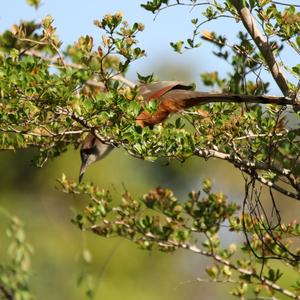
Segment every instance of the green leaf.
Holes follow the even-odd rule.
[[[297,66],[292,67],[293,72],[298,75],[300,76],[300,64],[295,65]]]
[[[212,184],[212,183],[209,179],[205,179],[203,182],[203,191],[208,194],[211,192]]]
[[[194,43],[192,39],[188,38],[187,40],[187,44],[188,43],[190,47],[194,47]]]
[[[90,251],[86,248],[84,249],[83,249],[82,253],[82,257],[85,262],[87,263],[91,263],[92,261],[92,255]]]
[[[142,7],[147,10],[152,12],[153,13],[154,13],[160,8],[162,4],[168,2],[164,0],[153,0],[151,1],[147,1],[147,3],[145,4],[141,4],[141,8]]]
[[[217,267],[213,266],[214,267],[206,268],[206,271],[210,278],[214,280],[218,277],[219,273],[219,269]]]
[[[43,20],[42,18],[42,23],[45,29],[46,27],[46,29],[50,27],[53,22],[54,21],[52,17],[53,16],[47,15]]]
[[[182,129],[184,126],[184,124],[181,118],[177,118],[175,122],[175,125],[177,129]]]
[[[151,112],[155,112],[157,109],[159,102],[159,101],[155,99],[150,101],[147,103],[147,109]]]
[[[198,18],[193,18],[191,21],[192,24],[196,25],[198,22]]]
[[[184,44],[184,43],[183,41],[179,41],[175,43],[171,42],[170,43],[171,47],[173,48],[175,52],[182,53],[182,48]]]
[[[138,80],[141,84],[145,84],[150,83],[154,81],[154,75],[153,73],[149,75],[146,75],[144,76],[139,73],[137,73]]]
[[[137,116],[139,113],[141,109],[141,107],[139,103],[134,101],[131,101],[128,107],[127,112],[132,115],[135,116]]]
[[[93,106],[93,101],[90,99],[86,99],[83,103],[84,107],[87,111],[91,111],[94,105]]]
[[[26,1],[29,5],[35,7],[33,8],[38,9],[41,3],[41,1],[39,0],[26,0]]]
[[[298,48],[300,49],[300,36],[297,36],[296,39],[296,43]]]

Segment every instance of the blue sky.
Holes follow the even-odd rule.
[[[154,15],[141,8],[140,4],[146,2],[141,0],[132,0],[128,1],[114,0],[107,1],[101,0],[89,0],[85,1],[69,0],[44,0],[42,6],[37,10],[28,6],[24,0],[11,0],[6,2],[1,6],[0,17],[0,31],[7,29],[14,23],[18,23],[20,19],[27,20],[33,19],[40,20],[48,14],[52,15],[60,38],[64,42],[63,46],[72,43],[77,40],[79,36],[88,34],[93,36],[96,44],[100,43],[102,33],[93,24],[94,19],[100,19],[104,14],[119,11],[124,12],[124,18],[131,23],[138,21],[145,24],[145,31],[138,36],[141,47],[146,50],[147,56],[134,64],[127,76],[132,80],[136,79],[136,72],[143,74],[154,73],[158,72],[163,80],[174,80],[179,79],[189,82],[194,81],[199,83],[199,74],[204,71],[213,71],[218,70],[220,74],[224,75],[231,69],[227,64],[215,58],[211,53],[211,46],[204,42],[202,46],[197,50],[189,51],[181,55],[176,54],[168,44],[172,41],[188,38],[193,29],[190,19],[198,16],[201,20],[201,10],[197,8],[191,11],[187,8],[182,7],[169,9],[164,11],[154,20]],[[230,20],[223,20],[216,22],[212,22],[202,29],[216,30],[220,34],[227,34],[231,40],[235,39],[237,30],[241,28],[240,25]],[[279,92],[277,87],[272,83],[271,92],[275,94]],[[289,53],[286,58],[292,64],[293,58]]]

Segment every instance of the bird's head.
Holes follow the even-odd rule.
[[[81,182],[84,174],[88,166],[93,163],[103,158],[111,151],[113,147],[110,145],[105,144],[95,137],[93,134],[89,133],[83,143],[80,151],[81,161],[81,165],[79,177],[79,182]]]

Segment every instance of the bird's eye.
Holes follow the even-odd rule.
[[[83,152],[81,153],[87,154],[88,154],[88,155],[92,153],[92,149],[86,148],[81,150]]]
[[[82,160],[88,156],[92,153],[92,149],[86,148],[82,149],[81,149],[80,153],[81,157]]]

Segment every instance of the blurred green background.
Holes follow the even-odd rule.
[[[84,284],[81,289],[77,287],[77,280],[82,272],[91,273],[96,281],[97,290],[95,299],[166,299],[198,299],[203,292],[206,298],[211,293],[216,297],[219,292],[209,286],[196,282],[196,278],[203,275],[203,270],[208,261],[192,254],[181,252],[166,254],[155,251],[149,252],[140,250],[128,241],[119,239],[102,239],[90,233],[81,232],[69,220],[74,216],[73,212],[79,210],[85,203],[81,197],[63,194],[55,188],[57,186],[56,180],[64,171],[69,178],[77,179],[80,161],[78,152],[70,148],[64,155],[49,163],[42,169],[37,169],[29,164],[34,155],[33,151],[20,151],[16,153],[1,153],[0,162],[2,170],[0,205],[12,214],[19,216],[24,223],[28,241],[32,244],[35,250],[32,266],[32,288],[38,299],[84,299]],[[117,149],[103,161],[92,166],[87,172],[85,180],[92,180],[100,186],[112,190],[116,198],[124,192],[123,184],[138,197],[155,186],[171,187],[182,200],[190,189],[198,189],[204,176],[209,176],[217,181],[221,180],[221,173],[224,172],[223,163],[212,161],[208,164],[199,159],[190,159],[184,165],[174,162],[167,166],[165,162],[151,163],[137,160],[130,157],[124,151]],[[4,259],[8,241],[4,233],[8,220],[1,216],[0,259]],[[225,187],[233,190],[237,197],[242,187],[237,191],[238,173],[232,170],[231,176],[225,176],[230,180]],[[84,263],[82,256],[88,250],[91,255],[91,264]]]
[[[103,239],[91,233],[81,231],[69,221],[85,203],[81,197],[64,194],[57,190],[56,180],[63,172],[76,181],[80,164],[79,153],[70,148],[64,155],[50,162],[42,169],[36,169],[29,164],[34,154],[30,151],[20,151],[16,153],[1,153],[0,162],[2,168],[0,206],[20,217],[24,223],[28,241],[33,245],[35,252],[33,256],[31,286],[38,299],[75,299],[86,299],[84,295],[86,288],[85,283],[78,289],[77,282],[82,272],[93,276],[96,289],[95,299],[220,299],[230,299],[230,286],[218,283],[198,283],[197,278],[205,278],[205,268],[213,262],[200,256],[183,251],[167,254],[156,251],[149,252],[138,249],[136,245],[121,239]],[[211,178],[215,184],[215,189],[221,190],[229,196],[231,200],[241,203],[243,195],[243,184],[239,172],[224,162],[213,160],[206,162],[201,159],[193,158],[182,164],[174,162],[167,166],[164,162],[150,163],[131,158],[124,151],[117,149],[103,161],[98,162],[87,171],[85,180],[91,180],[102,187],[112,190],[115,197],[122,196],[123,184],[138,197],[157,185],[172,188],[180,199],[184,200],[188,191],[200,189],[202,180],[206,177]],[[4,259],[8,242],[4,232],[8,220],[0,217],[0,260]],[[293,216],[297,218],[299,206],[288,199],[282,199],[281,211],[286,213],[289,219]],[[224,244],[229,244],[243,238],[231,235],[224,230],[222,240]],[[81,256],[91,254],[91,262],[86,264]]]
[[[60,157],[47,163],[43,169],[34,168],[30,163],[35,151],[1,152],[0,159],[0,205],[13,215],[17,215],[24,222],[28,240],[36,250],[33,256],[31,286],[36,298],[46,300],[84,299],[85,287],[77,288],[77,282],[82,272],[93,275],[97,287],[94,299],[114,300],[119,299],[143,300],[152,299],[220,299],[231,298],[227,292],[231,287],[215,283],[208,284],[196,282],[197,277],[205,278],[205,267],[211,263],[207,259],[182,251],[171,254],[166,254],[155,251],[149,252],[140,250],[128,241],[117,239],[102,239],[90,233],[82,233],[70,221],[76,211],[85,204],[82,198],[61,193],[57,188],[56,178],[60,178],[62,173],[77,181],[80,163],[79,153],[71,148]],[[185,37],[178,33],[190,30],[189,19],[194,17],[185,11],[187,17],[174,32],[174,23],[183,10],[177,10],[173,13],[163,15],[153,23],[153,17],[139,8],[140,1],[109,1],[90,1],[85,5],[68,1],[57,1],[46,1],[39,11],[35,11],[19,1],[12,1],[1,5],[1,32],[20,19],[39,19],[49,13],[53,15],[61,39],[65,41],[64,45],[73,42],[80,34],[90,34],[94,18],[100,18],[103,14],[120,10],[124,12],[125,18],[146,23],[146,31],[140,39],[142,45],[150,55],[129,72],[129,77],[133,80],[137,71],[146,74],[154,72],[162,80],[176,79],[189,82],[198,80],[200,71],[216,70],[215,60],[208,59],[208,51],[196,52],[182,56],[174,55],[168,45],[169,41]],[[104,160],[90,167],[85,176],[85,180],[91,180],[101,187],[112,190],[116,197],[120,197],[124,190],[123,185],[137,197],[157,186],[167,187],[173,189],[177,197],[184,200],[189,191],[200,189],[203,178],[211,178],[215,189],[223,192],[228,195],[230,200],[241,203],[243,196],[243,183],[240,173],[225,162],[214,160],[205,161],[198,158],[191,158],[186,163],[172,162],[168,165],[163,161],[153,163],[141,161],[131,157],[121,149],[117,149]],[[299,217],[299,205],[290,199],[282,198],[278,206],[288,220]],[[8,243],[5,233],[8,220],[0,216],[0,261],[5,260]],[[228,244],[237,241],[224,230],[223,243]],[[91,253],[91,264],[85,263],[82,256]],[[232,30],[229,23],[223,30]],[[218,63],[218,68],[223,66]]]

